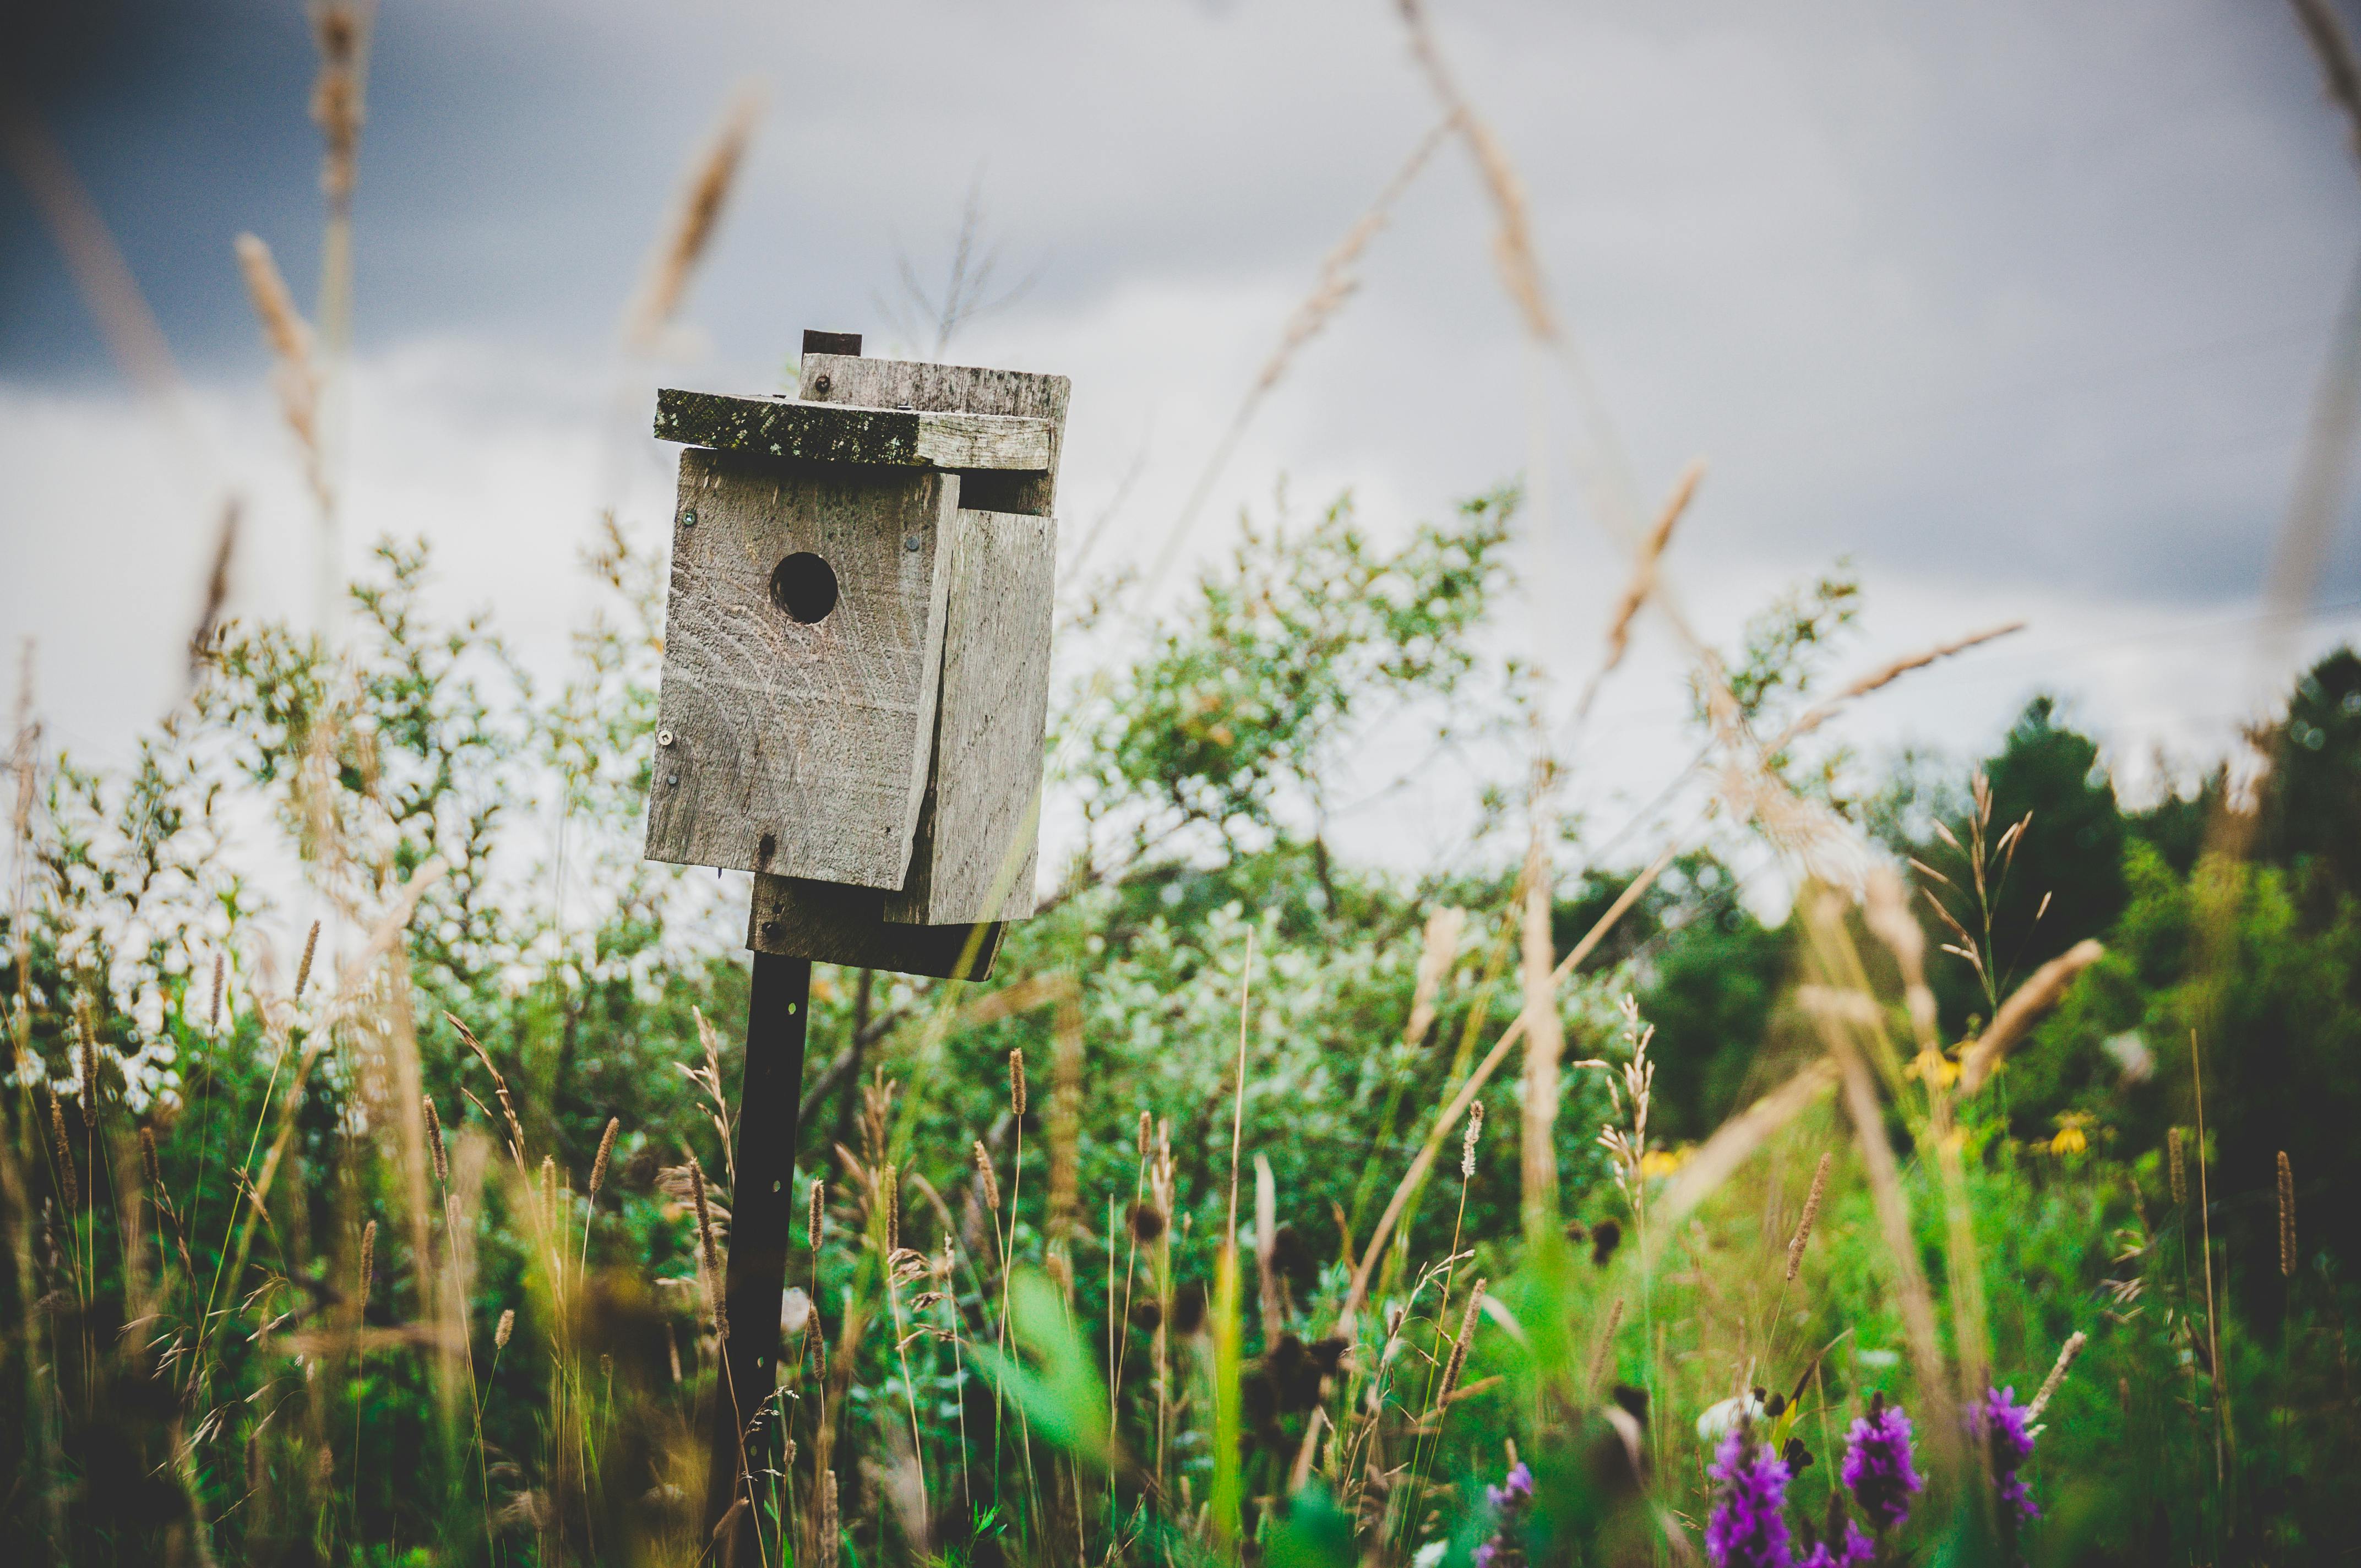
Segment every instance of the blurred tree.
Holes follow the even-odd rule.
[[[1587,967],[1604,971],[1630,964],[1642,1015],[1656,1030],[1650,1052],[1658,1064],[1651,1125],[1667,1141],[1702,1138],[1761,1088],[1764,1041],[1779,987],[1788,975],[1789,931],[1764,926],[1741,901],[1739,877],[1708,850],[1678,857],[1611,931]],[[1554,907],[1554,945],[1564,952],[1585,936],[1631,883],[1631,873],[1593,873]]]
[[[1930,897],[1939,897],[1982,952],[1990,984],[1971,964],[1939,960],[1930,972],[1949,1028],[1963,1030],[1970,1017],[1989,1015],[1995,994],[2004,996],[2028,970],[2087,937],[2103,936],[2121,911],[2127,896],[2122,866],[2126,825],[2093,740],[2059,721],[2055,699],[2044,694],[2028,702],[1998,752],[1981,766],[1990,789],[1988,814],[1978,835],[1963,819],[1945,822],[1949,838],[1931,828],[1906,841],[1907,853],[1948,881],[1920,880]],[[1938,943],[1957,944],[1959,937],[1929,908],[1925,911],[1930,937]],[[1985,845],[1982,894],[1972,861],[1977,842]],[[2025,825],[2014,842],[2003,843],[2019,822]]]
[[[2121,868],[2125,829],[2113,785],[2093,740],[2059,722],[2055,699],[2045,694],[2026,704],[2000,753],[1987,762],[1995,826],[2026,820],[2007,883],[1996,894],[1994,938],[2004,972],[2021,973],[2082,939],[2106,932],[2129,895]]]
[[[2325,876],[2336,894],[2361,894],[2361,660],[2349,646],[2327,656],[2296,683],[2284,718],[2265,736],[2273,768],[2262,790],[2257,855],[2296,872],[2301,882]]]

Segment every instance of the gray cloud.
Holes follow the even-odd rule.
[[[1596,367],[1644,488],[1702,451],[1714,469],[1676,559],[1697,598],[1730,607],[1849,552],[1874,578],[2154,618],[2233,606],[2256,591],[2344,278],[2361,247],[2361,186],[2287,16],[2236,0],[1669,7],[1515,0],[1438,6],[1441,35],[1526,177],[1551,280]],[[615,324],[680,166],[740,80],[765,87],[767,119],[686,318],[713,347],[666,375],[769,386],[803,325],[883,329],[873,300],[903,249],[931,264],[972,181],[981,180],[1008,267],[1040,278],[1023,301],[965,338],[957,352],[1076,376],[1070,538],[1108,499],[1137,451],[1149,463],[1102,564],[1152,550],[1319,258],[1433,119],[1389,6],[1318,0],[1224,8],[1178,3],[861,6],[423,1],[380,8],[358,205],[361,348],[379,363],[441,343],[476,370],[411,388],[436,415],[420,423],[463,433],[470,399],[531,423],[597,425]],[[269,238],[301,291],[316,268],[316,148],[303,112],[312,67],[300,14],[265,0],[126,5],[107,26],[53,34],[42,48],[45,113],[109,218],[192,378],[266,422],[236,444],[267,460],[267,414],[247,396],[263,365],[227,252],[238,229]],[[1487,259],[1491,215],[1455,148],[1404,203],[1339,325],[1304,355],[1268,408],[1199,530],[1291,472],[1303,498],[1351,482],[1381,523],[1516,475],[1532,454],[1525,357]],[[103,398],[114,383],[98,339],[13,187],[0,189],[0,378],[16,396]],[[1551,392],[1552,514],[1583,614],[1551,618],[1570,658],[1614,587],[1612,557],[1581,542],[1568,403]],[[0,478],[0,527],[15,542],[53,475]],[[35,587],[0,589],[0,626],[63,637]],[[2348,526],[2324,594],[2361,595],[2361,550]],[[634,441],[634,495],[660,490],[661,449]],[[571,546],[558,508],[529,543],[553,557]]]

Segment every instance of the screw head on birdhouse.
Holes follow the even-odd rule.
[[[743,397],[666,389],[659,393],[654,433],[683,444],[658,720],[665,784],[651,792],[645,854],[654,861],[744,870],[758,874],[749,944],[759,950],[915,972],[981,974],[996,948],[1000,923],[1032,913],[1055,558],[1054,490],[1070,385],[1063,377],[860,357],[858,335],[807,334],[797,397]]]

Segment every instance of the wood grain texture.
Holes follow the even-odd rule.
[[[812,468],[690,447],[681,455],[655,763],[645,850],[647,859],[898,889],[905,882],[929,770],[959,478],[936,470]],[[836,572],[839,601],[822,620],[799,624],[771,601],[770,576],[782,558],[800,551],[819,554]]]
[[[930,466],[957,470],[1041,472],[1050,467],[1054,430],[1049,419],[988,412],[852,406],[664,389],[659,391],[653,431],[658,438],[701,447],[789,460],[898,466]]]
[[[1001,923],[918,926],[892,923],[884,917],[883,902],[889,895],[878,890],[779,876],[757,875],[755,881],[746,946],[757,952],[903,973],[973,980],[988,979],[1006,928]],[[964,970],[960,968],[972,938],[976,948]]]
[[[1066,377],[980,367],[807,353],[801,358],[799,393],[806,401],[918,411],[950,411],[1047,420],[1052,427],[1051,448],[1042,472],[1027,474],[989,470],[963,473],[962,504],[978,509],[1051,516],[1071,382]]]
[[[944,653],[930,784],[922,806],[908,882],[884,901],[886,919],[919,925],[1027,918],[1036,910],[1038,813],[1049,686],[1056,550],[1054,521],[1046,517],[962,509],[956,517],[950,557]]]

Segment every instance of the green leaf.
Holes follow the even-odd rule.
[[[1323,1485],[1315,1480],[1290,1497],[1284,1510],[1271,1524],[1266,1535],[1263,1559],[1267,1568],[1343,1568],[1356,1561],[1353,1540],[1354,1519],[1336,1502]]]
[[[1106,1388],[1056,1288],[1039,1274],[1027,1269],[1016,1273],[1010,1287],[1011,1329],[1025,1358],[1005,1355],[990,1345],[978,1345],[972,1351],[983,1371],[1023,1411],[1034,1433],[1101,1471],[1111,1467],[1117,1455],[1109,1432]]]

